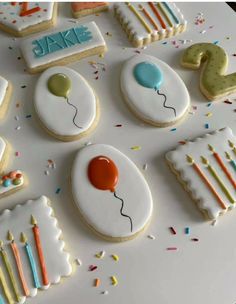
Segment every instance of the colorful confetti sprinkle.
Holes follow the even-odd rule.
[[[206,130],[207,129],[209,129],[209,124],[207,122],[205,125]]]
[[[111,276],[111,281],[113,286],[114,286],[118,285],[118,281],[116,277],[115,276]]]
[[[61,189],[62,188],[57,188],[56,192],[54,193],[59,194],[61,190]]]
[[[205,116],[210,117],[213,115],[212,112],[209,112],[205,114]]]
[[[155,236],[151,235],[148,235],[147,237],[152,240],[155,240]]]
[[[110,294],[109,293],[106,289],[105,291],[102,291],[101,294],[106,295]]]
[[[177,250],[177,247],[167,247],[166,249],[169,251],[173,251]]]
[[[172,132],[177,130],[177,128],[172,128],[170,131]]]
[[[31,118],[33,116],[30,114],[25,116],[27,117],[25,118]]]
[[[104,258],[105,254],[105,251],[103,250],[99,252],[100,253],[95,254],[95,257],[100,259]]]
[[[112,254],[111,257],[112,257],[114,261],[119,261],[119,256],[115,254]]]
[[[224,103],[228,104],[232,104],[232,102],[231,101],[227,99],[228,100],[224,100]]]
[[[15,157],[16,155],[18,157],[20,154],[17,150],[15,153]]]
[[[189,235],[190,233],[190,229],[191,228],[187,227],[185,229],[185,234]]]
[[[94,281],[94,287],[99,287],[100,285],[100,279],[98,278],[97,277]]]
[[[75,261],[78,266],[81,266],[82,265],[82,261],[78,258],[76,258]]]
[[[143,170],[146,171],[148,168],[148,164],[144,164],[143,166]]]
[[[133,146],[132,145],[131,150],[137,151],[141,150],[141,146]]]
[[[173,228],[175,227],[169,227],[170,230],[172,234],[176,235],[177,233],[175,229]]]
[[[95,265],[90,265],[89,267],[89,271],[93,271],[97,269],[98,267]]]
[[[192,238],[191,241],[198,242],[200,240],[197,238]]]

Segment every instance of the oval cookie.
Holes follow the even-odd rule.
[[[87,225],[95,232],[102,237],[112,241],[122,241],[134,238],[146,227],[151,217],[153,206],[151,193],[147,183],[135,164],[126,156],[118,150],[111,146],[102,144],[96,144],[87,146],[79,151],[76,157],[73,165],[71,177],[72,191],[74,201]]]
[[[183,118],[187,114],[190,104],[190,99],[188,91],[183,81],[173,69],[165,63],[155,57],[146,55],[137,55],[126,61],[122,69],[120,81],[121,88],[124,98],[132,112],[142,120],[158,127],[164,127],[174,124]]]
[[[53,136],[63,141],[68,141],[77,140],[86,135],[96,127],[99,117],[98,100],[93,90],[85,79],[78,72],[66,67],[54,67],[45,71],[40,77],[37,83],[34,101],[35,109],[40,121],[45,129]]]

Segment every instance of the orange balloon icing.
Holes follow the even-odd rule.
[[[90,162],[88,168],[88,176],[90,181],[92,185],[98,189],[103,190],[110,190],[111,192],[115,192],[115,188],[118,181],[118,170],[115,164],[112,160],[105,156],[101,156],[94,157]]]

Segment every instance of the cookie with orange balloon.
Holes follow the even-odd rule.
[[[66,67],[59,66],[47,69],[40,77],[37,83],[34,98],[34,104],[37,115],[41,124],[46,131],[51,135],[62,141],[70,141],[77,140],[91,132],[97,125],[99,118],[99,101],[94,91],[84,77],[74,70]]]
[[[111,241],[123,241],[132,239],[145,229],[151,218],[153,207],[152,195],[148,185],[142,174],[133,162],[125,155],[114,147],[103,144],[92,144],[81,149],[77,154],[72,167],[71,180],[72,193],[74,201],[79,210],[81,215],[85,222],[95,233],[104,238]]]

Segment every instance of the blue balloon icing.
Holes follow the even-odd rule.
[[[163,75],[161,71],[155,64],[147,62],[141,62],[135,66],[133,73],[136,80],[139,84],[147,88],[151,88],[157,90],[159,89],[163,81]]]

